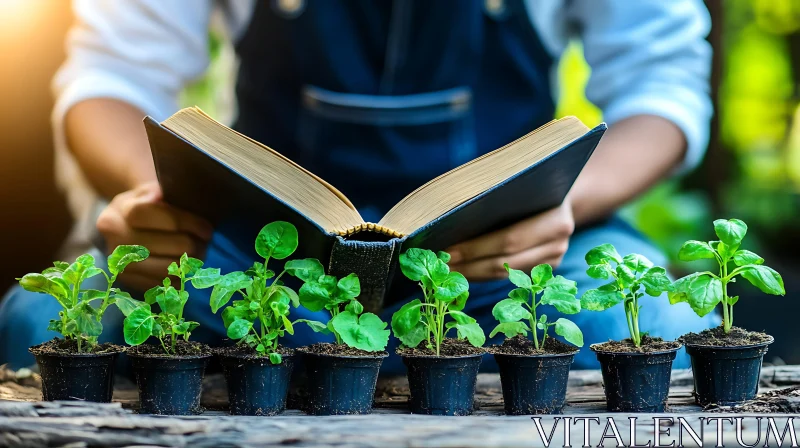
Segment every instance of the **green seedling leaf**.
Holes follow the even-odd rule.
[[[578,347],[582,347],[584,344],[584,340],[582,332],[578,326],[568,319],[560,318],[555,321],[555,333],[563,337],[568,342]]]
[[[133,299],[128,293],[118,290],[113,291],[114,302],[118,309],[122,312],[124,316],[128,316],[139,307],[147,307],[149,311],[149,307],[146,303]]]
[[[468,291],[469,285],[465,277],[460,273],[451,271],[436,289],[435,296],[436,300],[451,301]]]
[[[432,251],[413,248],[400,255],[399,262],[402,273],[408,278],[413,281],[421,281],[423,277],[432,278],[431,272],[439,259]]]
[[[380,351],[385,349],[387,345],[390,332],[386,328],[387,324],[374,314],[370,313],[366,313],[360,316],[350,311],[345,311],[340,313],[330,321],[335,331],[348,346],[367,351]]]
[[[250,331],[253,325],[250,321],[239,318],[237,318],[228,326],[227,331],[227,335],[230,339],[235,340],[239,340],[245,337]]]
[[[736,219],[725,220],[725,219],[714,220],[713,225],[717,236],[726,246],[738,248],[747,232],[747,226],[743,221]]]
[[[754,264],[743,266],[740,275],[763,292],[774,295],[785,295],[784,283],[779,273],[773,269],[767,266]]]
[[[199,269],[203,266],[202,260],[190,257],[185,253],[181,256],[179,264],[180,272],[179,276],[183,278],[187,278],[195,275]]]
[[[678,254],[678,258],[683,261],[691,261],[703,259],[715,259],[715,251],[709,243],[691,240],[684,243]]]
[[[685,302],[689,304],[693,311],[701,317],[710,313],[723,298],[722,289],[722,284],[719,279],[703,273],[693,273],[674,282],[669,288],[668,295],[671,304],[675,304],[681,302]]]
[[[588,265],[595,265],[606,264],[612,261],[618,263],[622,263],[622,258],[612,244],[602,244],[592,249],[586,254],[585,259]]]
[[[532,286],[532,282],[531,278],[525,272],[511,268],[505,262],[504,266],[507,271],[509,275],[509,280],[516,286],[520,288],[529,288]],[[531,275],[533,275],[533,271]]]
[[[499,324],[494,328],[490,334],[490,338],[493,338],[496,334],[500,333],[504,334],[507,338],[511,338],[518,335],[527,336],[529,329],[528,325],[523,322],[505,322]]]
[[[27,291],[47,294],[55,298],[63,308],[68,308],[73,305],[69,301],[69,289],[64,283],[60,282],[53,278],[41,274],[31,273],[23,276],[19,281],[20,286]]]
[[[633,272],[638,274],[643,273],[654,266],[652,262],[644,256],[636,253],[632,253],[623,257],[623,264],[629,268]]]
[[[413,348],[418,346],[422,342],[426,340],[429,336],[429,332],[426,326],[422,322],[418,322],[416,326],[410,331],[401,336],[395,335],[400,341],[404,346]]]
[[[271,364],[276,365],[281,363],[282,362],[282,358],[280,354],[275,352],[269,354],[269,359],[271,363]],[[259,345],[262,347],[262,353],[264,350],[263,351],[264,346],[263,345]]]
[[[361,291],[360,286],[360,282],[358,278],[355,274],[350,274],[339,280],[337,284],[337,291],[341,300],[344,301],[351,300],[360,295]]]
[[[248,288],[253,282],[252,278],[240,271],[235,271],[221,277],[215,284],[210,297],[210,305],[213,313],[215,313],[229,302],[235,292]]]
[[[355,315],[359,315],[363,313],[364,309],[361,303],[356,300],[352,300],[345,308],[345,310],[354,313]]]
[[[322,311],[331,300],[331,295],[329,289],[324,284],[318,283],[304,283],[299,291],[299,299],[302,306],[313,312]]]
[[[391,324],[393,333],[398,337],[402,337],[412,331],[421,321],[421,300],[416,299],[402,306],[398,311],[393,314]]]
[[[177,277],[181,275],[181,271],[177,263],[176,262],[172,262],[168,267],[168,275],[175,276]]]
[[[444,263],[449,263],[451,259],[451,257],[449,253],[442,251],[438,251],[437,254],[438,259]]]
[[[259,233],[256,239],[255,246],[256,252],[262,257],[266,259],[272,258],[280,260],[288,257],[295,251],[298,246],[298,235],[296,227],[288,222],[276,221],[265,226]]]
[[[132,346],[140,345],[146,341],[151,335],[153,331],[154,317],[148,307],[139,307],[132,312],[124,321],[123,327],[124,333],[124,338],[126,343]]]
[[[546,289],[542,295],[540,303],[546,305],[552,305],[560,312],[566,314],[575,314],[581,311],[581,304],[580,300],[576,298],[577,288],[575,287],[568,290],[563,290],[551,288]]]
[[[286,262],[285,269],[289,274],[294,276],[305,282],[316,282],[321,276],[325,275],[324,268],[322,264],[316,259],[310,258],[308,259],[291,260]]]
[[[531,279],[533,284],[543,289],[553,278],[553,272],[552,267],[548,264],[540,264],[531,269]]]
[[[734,263],[738,266],[743,266],[752,264],[755,265],[760,265],[764,263],[764,259],[758,255],[748,250],[741,249],[737,250],[733,257]]]
[[[172,315],[177,315],[181,313],[182,305],[179,293],[174,287],[166,287],[156,297],[156,301],[163,312]]]
[[[198,289],[203,289],[215,286],[218,282],[222,281],[223,277],[219,268],[202,268],[197,271],[191,279],[191,282],[194,287]]]
[[[505,323],[516,322],[523,319],[530,319],[531,315],[529,311],[523,307],[523,303],[517,300],[511,298],[502,300],[495,305],[492,311],[492,315],[501,323]]]
[[[641,278],[641,283],[645,288],[647,294],[654,297],[658,297],[669,289],[671,282],[667,276],[665,268],[659,267],[652,267],[648,270],[647,270]]]
[[[109,272],[113,275],[117,275],[123,272],[124,270],[129,264],[143,261],[148,258],[150,254],[147,248],[137,245],[120,245],[108,256],[108,266]]]
[[[473,323],[463,324],[457,324],[456,327],[459,339],[467,339],[470,344],[476,347],[481,347],[485,342],[486,337],[478,323],[474,322]]]
[[[309,320],[305,319],[300,319],[296,321],[295,320],[294,324],[300,323],[304,323],[308,325],[314,332],[325,334],[331,334],[326,324],[316,321]]]
[[[593,265],[589,266],[586,272],[589,277],[596,279],[608,279],[610,275],[610,270],[609,266],[605,264],[599,265]]]
[[[624,301],[625,300],[625,296],[622,292],[614,290],[603,290],[598,288],[589,290],[582,295],[580,300],[581,308],[593,311],[603,311],[612,307]]]

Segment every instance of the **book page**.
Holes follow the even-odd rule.
[[[358,228],[364,225],[363,220],[353,204],[338,190],[320,178],[276,151],[225,126],[195,107],[183,109],[165,120],[162,124],[237,173],[284,201],[330,233],[343,234],[349,229]]]
[[[517,140],[458,167],[428,182],[401,200],[379,221],[378,225],[391,229],[400,234],[407,235],[465,202],[501,183],[586,134],[590,130],[578,118],[570,116],[550,122]]]

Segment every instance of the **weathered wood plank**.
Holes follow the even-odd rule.
[[[328,445],[362,447],[400,446],[526,446],[542,446],[544,443],[531,417],[509,417],[503,415],[499,376],[483,373],[478,379],[475,415],[468,417],[445,417],[410,415],[407,411],[408,388],[404,377],[381,380],[376,396],[376,409],[371,416],[308,417],[298,410],[289,410],[277,417],[236,417],[227,415],[224,382],[219,375],[210,375],[206,382],[203,403],[210,409],[201,416],[185,417],[148,416],[135,414],[136,392],[131,383],[122,381],[115,393],[115,403],[104,404],[75,402],[47,403],[36,401],[38,390],[31,378],[0,382],[0,446],[38,447],[43,446],[173,446],[224,447],[286,445],[303,446]],[[630,415],[606,413],[600,374],[595,371],[576,371],[571,373],[566,405],[563,416],[542,416],[540,422],[547,437],[555,424],[552,446],[563,446],[568,436],[573,447],[584,445],[584,418],[590,417],[590,444],[597,447],[606,429],[605,447],[617,445],[606,418],[613,417],[616,429],[625,445],[630,445],[631,428]],[[705,444],[716,445],[716,427],[703,420],[709,418],[743,418],[743,438],[749,444],[761,438],[759,446],[764,446],[765,425],[751,416],[739,414],[705,414],[693,403],[690,371],[675,371],[668,404],[670,414],[656,415],[638,414],[634,432],[639,445],[655,440],[653,417],[681,417],[698,432],[703,427]],[[762,373],[762,391],[781,386],[800,384],[800,367],[766,367]],[[735,444],[735,420],[724,421],[723,432],[726,443]],[[669,436],[662,436],[662,445],[677,440],[680,424],[672,423]],[[781,432],[789,416],[779,415],[776,423]],[[685,446],[696,446],[685,432],[682,439]],[[564,432],[564,418],[572,419]]]

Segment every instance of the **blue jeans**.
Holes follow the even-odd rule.
[[[0,304],[0,364],[9,363],[13,369],[33,364],[34,360],[27,351],[28,347],[48,340],[59,335],[46,329],[50,319],[56,318],[60,307],[55,299],[47,295],[27,292],[15,285]],[[658,265],[666,265],[666,258],[651,243],[622,220],[614,218],[602,224],[579,231],[572,237],[569,249],[556,273],[578,282],[579,294],[604,282],[587,277],[584,255],[591,248],[610,241],[622,255],[634,252],[644,255]],[[665,296],[654,298],[648,297],[643,298],[643,307],[640,317],[640,329],[652,335],[672,339],[691,331],[699,331],[719,324],[719,318],[713,313],[703,318],[696,316],[686,304],[670,305]],[[599,368],[595,356],[588,348],[590,344],[629,337],[623,307],[617,307],[604,312],[585,311],[568,317],[582,328],[586,345],[576,357],[573,368],[581,369]],[[491,313],[494,304],[506,297],[512,286],[507,280],[472,283],[465,312],[477,319],[487,335],[497,324]],[[212,314],[209,307],[210,290],[190,290],[190,298],[183,315],[188,319],[197,321],[201,325],[192,337],[196,340],[217,346],[226,336],[220,316]],[[246,269],[251,263],[240,256],[222,235],[215,235],[208,250],[206,266],[222,268],[223,272]],[[122,343],[122,315],[112,306],[104,318],[104,331],[101,341]],[[329,337],[313,332],[304,325],[296,325],[296,335],[285,338],[283,343],[296,347],[330,340]],[[384,363],[383,373],[404,373],[401,358],[391,355]],[[326,320],[325,312],[313,313],[301,308],[293,311],[292,320],[299,318]],[[380,316],[387,322],[391,322],[391,315],[404,303],[397,303],[388,307]],[[688,357],[681,351],[673,365],[677,368],[689,367]],[[497,370],[492,357],[486,356],[482,369],[486,371]],[[560,314],[550,306],[540,310],[554,319]],[[398,341],[391,337],[388,350],[392,353]],[[486,343],[497,344],[502,342],[501,334]],[[84,286],[103,290],[105,285],[88,285]],[[103,282],[101,275],[88,282]]]

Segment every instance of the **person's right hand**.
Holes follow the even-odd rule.
[[[98,216],[97,229],[105,239],[109,253],[118,245],[127,244],[135,244],[144,246],[150,250],[150,257],[143,262],[130,264],[121,276],[124,283],[131,288],[143,291],[160,284],[167,275],[167,267],[184,253],[197,258],[202,258],[207,244],[213,234],[213,227],[204,219],[183,210],[178,209],[163,202],[161,189],[157,182],[151,182],[115,196],[104,211]]]

